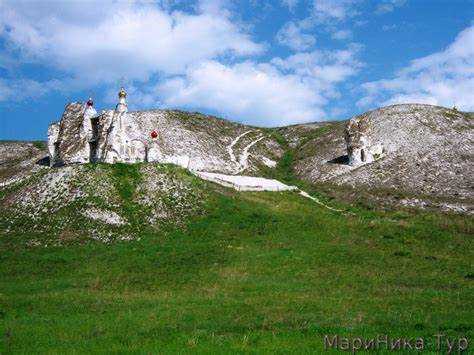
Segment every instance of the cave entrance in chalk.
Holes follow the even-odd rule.
[[[98,161],[97,153],[98,147],[98,143],[96,140],[94,141],[89,142],[90,150],[89,162],[94,163]]]
[[[98,161],[98,148],[99,126],[99,121],[97,117],[93,117],[92,119],[91,117],[92,136],[89,142],[89,160],[92,164]]]
[[[60,142],[59,141],[55,141],[57,142],[54,142],[54,150],[52,158],[53,162],[53,165],[57,163],[58,162],[60,158],[60,153],[59,155],[60,149],[59,151],[60,146]]]
[[[363,148],[361,151],[361,161],[364,162],[366,161],[366,156],[365,151]]]

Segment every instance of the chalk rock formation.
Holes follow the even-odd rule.
[[[474,137],[473,114],[425,104],[401,104],[388,106],[368,112],[353,118],[351,123],[338,122],[326,123],[325,129],[315,125],[314,130],[322,132],[313,139],[304,141],[304,145],[298,148],[295,167],[296,175],[310,182],[326,182],[362,188],[377,188],[402,190],[414,194],[445,196],[451,199],[472,199],[474,195],[472,180],[474,173],[473,155],[474,149]],[[348,148],[354,147],[349,154],[368,146],[373,158],[380,150],[374,142],[383,144],[383,155],[371,163],[352,166],[347,163]],[[366,142],[359,142],[363,136],[368,138]],[[292,131],[300,128],[292,126]]]
[[[355,166],[367,163],[370,163],[383,154],[383,147],[381,143],[373,144],[373,134],[371,121],[366,117],[362,116],[358,116],[353,118],[347,123],[345,131],[345,139],[347,148],[347,152],[349,160],[349,164]]]
[[[126,111],[116,111],[108,110],[97,116],[92,116],[83,107],[82,103],[72,103],[67,106],[60,122],[51,124],[48,130],[48,144],[51,165],[61,165],[78,163],[97,162],[115,163],[120,162],[130,163],[144,161],[154,161],[158,157],[157,140],[149,139],[146,134],[138,128],[132,117],[128,115]]]
[[[97,112],[93,106],[93,102],[91,98],[87,101],[84,113],[84,117],[83,124],[81,127],[81,135],[86,137],[89,142],[93,140],[94,136],[94,134],[92,124],[92,119],[93,119],[97,116]]]
[[[50,125],[48,131],[48,145],[50,156],[51,165],[70,163],[87,163],[90,159],[90,149],[87,136],[90,119],[84,119],[85,108],[83,104],[77,102],[66,105],[65,111],[60,122]]]
[[[48,131],[48,144],[51,165],[65,165],[75,163],[100,162],[111,163],[122,162],[126,163],[145,162],[171,163],[194,170],[231,174],[256,172],[261,166],[278,160],[283,151],[278,142],[263,130],[199,114],[171,110],[127,111],[126,92],[122,89],[119,94],[119,102],[114,110],[106,110],[97,115],[91,104],[74,103],[67,105],[60,122],[51,124]]]
[[[67,105],[60,122],[51,124],[48,130],[48,144],[51,165],[94,162],[100,161],[109,163],[122,162],[131,162],[148,161],[148,151],[151,150],[151,159],[156,158],[156,141],[149,139],[136,125],[134,117],[128,115],[125,90],[122,88],[118,95],[119,101],[115,111],[110,110],[104,111],[99,116],[94,108],[92,99],[88,100],[86,104],[74,103]]]

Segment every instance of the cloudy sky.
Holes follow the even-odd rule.
[[[0,139],[44,139],[48,123],[59,118],[67,101],[83,101],[92,95],[99,110],[114,107],[119,86],[123,84],[129,93],[128,100],[130,109],[173,108],[203,112],[254,125],[275,126],[304,122],[343,119],[376,107],[393,103],[418,102],[442,105],[474,111],[474,0],[174,0],[148,1],[0,0]]]

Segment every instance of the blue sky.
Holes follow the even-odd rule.
[[[59,119],[67,101],[84,101],[92,94],[98,110],[115,107],[119,86],[123,83],[129,93],[128,100],[130,109],[176,108],[213,114],[243,123],[266,126],[277,126],[305,122],[341,119],[384,105],[407,102],[423,102],[474,111],[474,0],[290,0],[112,1],[18,1],[0,0],[0,139],[44,139],[49,122]]]

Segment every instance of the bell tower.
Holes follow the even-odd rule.
[[[94,103],[91,97],[89,99],[86,103],[84,111],[84,118],[87,119],[85,118],[91,119],[91,118],[96,116],[97,114],[97,112],[94,107]]]
[[[126,102],[126,98],[127,94],[124,88],[122,87],[118,94],[119,100],[119,102],[116,107],[116,111],[120,113],[124,112],[128,112],[128,107]]]

